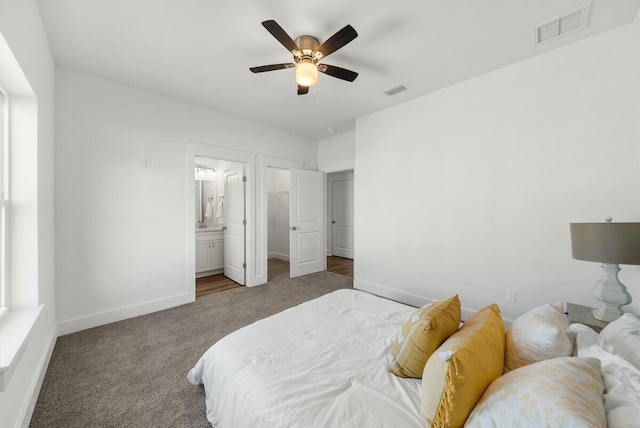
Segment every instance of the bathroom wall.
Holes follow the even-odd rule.
[[[267,178],[268,182],[268,253],[270,258],[274,257],[288,261],[290,253],[289,241],[290,195],[290,171],[274,168],[268,168]]]

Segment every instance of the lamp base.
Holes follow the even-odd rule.
[[[596,283],[594,294],[599,303],[599,307],[593,310],[593,314],[596,319],[607,322],[614,321],[624,314],[620,307],[630,304],[632,299],[625,286],[618,280],[618,272],[621,270],[617,264],[607,263],[603,263],[601,267],[605,276]]]

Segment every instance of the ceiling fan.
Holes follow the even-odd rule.
[[[321,44],[316,37],[305,35],[298,37],[295,41],[273,20],[268,20],[261,23],[279,42],[293,54],[293,63],[273,64],[249,68],[254,73],[258,73],[296,67],[295,75],[298,86],[297,95],[303,95],[308,93],[309,87],[315,85],[318,79],[318,72],[346,81],[353,82],[359,74],[347,69],[327,64],[319,64],[319,61],[341,48],[356,38],[358,34],[351,25],[347,25]]]

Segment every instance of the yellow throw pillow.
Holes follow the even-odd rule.
[[[502,374],[504,360],[505,338],[504,324],[498,306],[493,304],[478,311],[430,357],[423,372],[421,413],[426,426],[448,428],[462,427],[487,387]]]
[[[461,320],[461,305],[457,294],[445,300],[432,302],[413,313],[409,319],[405,322],[392,348],[393,359],[391,372],[398,376],[403,377],[421,378],[426,362],[436,349],[450,336],[457,331]]]

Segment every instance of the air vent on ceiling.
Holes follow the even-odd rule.
[[[560,16],[544,22],[535,27],[536,39],[537,44],[544,43],[555,39],[561,36],[581,30],[586,27],[587,19],[590,3],[571,11]]]
[[[408,89],[408,87],[403,84],[399,84],[401,85],[398,85],[389,89],[385,90],[384,93],[389,96],[394,95],[398,93],[402,92]]]

